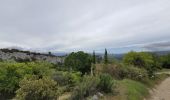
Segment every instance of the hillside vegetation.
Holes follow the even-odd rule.
[[[0,60],[0,99],[3,100],[11,99],[18,100],[80,100],[138,100],[142,100],[148,96],[149,96],[149,88],[151,88],[158,83],[163,79],[168,76],[164,74],[154,74],[163,68],[169,68],[170,57],[169,55],[159,56],[151,53],[143,52],[130,52],[125,55],[122,60],[117,60],[113,58],[109,58],[107,50],[105,50],[105,54],[103,58],[99,60],[95,54],[95,52],[91,55],[82,51],[70,53],[71,54],[67,55],[63,63],[57,64],[52,63],[45,61],[38,61],[20,62],[4,60]]]

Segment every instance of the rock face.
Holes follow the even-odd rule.
[[[26,51],[22,51],[14,49],[8,50],[10,49],[0,49],[0,60],[11,61],[16,61],[20,62],[29,61],[36,61],[34,60],[39,61],[47,61],[47,62],[55,64],[62,63],[64,62],[64,57],[59,57],[52,55],[47,54],[43,54],[32,52]]]

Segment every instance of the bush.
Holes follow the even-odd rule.
[[[51,76],[53,72],[53,68],[52,70],[51,67],[52,65],[48,63],[38,62],[24,63],[8,62],[0,62],[0,90],[1,94],[14,94],[15,92],[19,87],[19,83],[25,76],[36,75],[40,78],[42,78],[44,76]]]
[[[106,93],[110,93],[113,92],[113,91],[115,84],[112,78],[109,74],[101,74],[100,77],[100,81],[98,86],[100,89],[102,91]]]
[[[19,85],[21,87],[16,91],[16,95],[15,99],[20,100],[56,100],[58,98],[59,94],[59,90],[56,82],[48,78],[44,78],[44,77],[41,79],[40,79],[37,77],[34,77],[30,78],[25,78],[21,81]]]
[[[152,54],[145,52],[130,52],[126,54],[123,58],[123,63],[126,65],[131,65],[139,67],[142,67],[147,69],[149,67],[154,65],[154,59]]]
[[[60,86],[64,86],[68,87],[67,90],[70,90],[71,89],[79,83],[81,79],[81,73],[79,72],[68,72],[64,71],[66,72],[62,71],[58,71],[54,74],[53,78],[56,82],[57,80],[57,82]]]
[[[139,81],[144,81],[147,77],[148,79],[148,75],[146,70],[144,69],[131,66],[126,66],[122,64],[118,64],[120,65],[113,65],[103,66],[103,71],[101,72],[106,73],[107,73],[111,75],[113,77],[117,79],[122,79],[127,78]]]
[[[87,97],[93,95],[97,92],[97,88],[99,83],[99,78],[97,77],[88,76],[84,76],[82,82],[78,84],[78,85],[74,90],[72,94],[72,95],[71,99],[74,100],[82,100]]]
[[[40,78],[44,76],[52,76],[54,74],[55,70],[52,68],[54,68],[52,64],[45,62],[29,62],[31,63],[26,63],[25,66],[27,66],[29,69],[28,68],[29,74],[39,76]]]
[[[170,54],[166,55],[165,55],[161,57],[161,64],[163,68],[170,68]]]
[[[82,80],[75,88],[72,94],[72,95],[71,99],[76,100],[84,100],[85,98],[93,95],[99,91],[107,93],[113,93],[114,89],[115,83],[112,78],[109,74],[101,74],[98,78],[98,76],[93,77],[95,76],[84,76]]]
[[[160,69],[160,65],[161,66],[159,61],[159,57],[158,57],[154,54],[149,53],[145,52],[130,52],[126,54],[123,59],[123,63],[126,65],[133,65],[133,66],[141,68],[145,68],[148,72],[149,77],[151,78],[156,74],[154,74],[157,69]]]
[[[120,73],[119,72],[120,76],[124,76],[121,78],[127,78],[139,81],[144,81],[147,77],[148,79],[148,74],[146,70],[144,69],[138,68],[131,66],[122,66],[119,68],[117,69],[121,72]],[[121,75],[122,74],[124,75]]]
[[[0,65],[0,92],[3,93],[7,93],[11,94],[9,93],[13,94],[16,89],[18,88],[18,84],[21,79],[22,79],[24,75],[23,74],[25,73],[23,69],[22,71],[22,68],[23,64],[19,63],[13,63],[1,62]]]

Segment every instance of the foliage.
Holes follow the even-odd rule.
[[[108,62],[108,58],[107,49],[105,49],[104,59],[104,63],[107,64]]]
[[[161,57],[156,54],[152,53],[154,54],[152,54],[154,63],[152,67],[156,68],[153,70],[162,69],[161,61]]]
[[[161,64],[163,68],[170,68],[170,54],[166,55],[165,55],[161,57]]]
[[[102,56],[100,55],[96,55],[96,61],[97,63],[101,63],[102,61]]]
[[[132,65],[140,67],[143,67],[147,69],[148,67],[153,65],[154,63],[152,54],[145,52],[130,52],[126,54],[123,59],[124,64],[128,65]]]
[[[98,88],[99,86],[100,90],[106,93],[110,93],[113,92],[114,86],[115,84],[112,78],[109,74],[101,74],[100,76],[100,80]]]
[[[51,75],[53,72],[54,71],[50,68],[51,64],[43,62],[40,63],[40,62],[23,63],[10,62],[0,62],[0,92],[10,93],[14,93],[17,88],[18,90],[19,86],[19,81],[23,79],[25,76],[36,75],[40,78],[42,78],[44,76],[51,76]]]
[[[95,51],[93,51],[93,59],[92,60],[93,64],[96,64],[96,58]]]
[[[79,71],[83,73],[84,74],[90,72],[91,65],[92,59],[92,58],[89,54],[82,52],[84,51],[80,51],[75,53],[73,52],[66,57],[65,62],[64,62],[67,67],[76,71]]]
[[[146,95],[147,97],[148,93],[149,95],[147,87],[143,84],[142,83],[127,79],[124,80],[120,82],[121,86],[122,84],[125,89],[125,93],[127,93],[123,95],[126,95],[126,100],[143,100]]]
[[[110,65],[104,66],[102,71],[103,73],[107,73],[114,77],[114,78],[118,79],[122,79],[127,78],[139,81],[143,81],[148,78],[148,75],[146,70],[144,69],[131,66],[126,66],[122,64],[116,65],[112,64],[108,64]]]
[[[90,96],[91,96],[98,92],[99,91],[107,93],[113,93],[114,91],[115,83],[111,76],[108,74],[102,74],[99,76],[91,76],[85,75],[83,78],[83,79],[77,86],[74,90],[72,94],[72,99],[75,100],[82,100],[87,97]]]
[[[1,51],[7,53],[7,52],[11,53],[15,52],[19,52],[21,50],[15,49],[7,49],[3,48],[5,49],[0,49]]]
[[[145,80],[144,84],[151,88],[154,88],[155,84],[159,84],[164,80],[170,76],[169,74],[168,74],[162,73],[164,74],[157,74],[154,76],[156,77],[151,79]]]
[[[21,72],[17,71],[18,67],[16,66],[20,66],[20,64],[14,65],[10,64],[0,63],[0,90],[1,92],[12,93],[16,90],[17,87],[18,89],[18,82],[23,76]]]
[[[53,54],[50,52],[48,52],[48,55],[51,56]]]
[[[68,86],[68,88],[72,88],[73,87],[80,82],[81,78],[81,73],[79,72],[71,72],[61,71],[57,71],[53,76],[53,78],[56,82],[57,80],[57,83],[61,86]]]
[[[72,95],[71,99],[74,100],[82,100],[87,97],[93,95],[97,92],[97,88],[100,80],[99,79],[98,77],[86,76],[84,76],[82,82],[78,84],[76,88],[74,90],[72,94]]]
[[[148,74],[146,70],[144,69],[131,66],[125,66],[123,65],[117,68],[118,74],[119,76],[123,78],[127,78],[139,81],[143,81],[148,78]]]
[[[159,68],[160,70],[160,64],[156,56],[150,53],[144,52],[129,52],[129,53],[125,55],[123,59],[123,63],[126,65],[131,65],[136,66],[140,68],[145,68],[148,72],[148,74],[150,78],[154,76],[154,72]]]
[[[46,76],[52,76],[54,74],[55,70],[53,69],[53,65],[49,63],[45,62],[29,62],[31,63],[26,63],[26,66],[29,67],[29,70],[27,70],[31,72],[28,74],[35,75],[41,78],[41,77]]]
[[[170,68],[170,54],[165,56],[160,57],[156,55],[150,53],[142,52],[130,52],[124,56],[123,61],[123,65],[119,62],[110,63],[111,60],[113,60],[112,56],[108,57],[106,48],[105,50],[104,63],[102,64],[95,64],[98,58],[94,51],[92,56],[88,54],[81,51],[74,53],[74,52],[67,56],[63,65],[61,64],[59,68],[54,70],[56,67],[55,65],[45,62],[27,62],[23,63],[11,62],[0,62],[0,96],[4,94],[17,94],[15,99],[24,100],[53,100],[58,99],[59,94],[66,92],[72,92],[71,99],[78,100],[83,100],[87,97],[92,96],[98,92],[113,93],[115,88],[115,79],[121,79],[120,83],[124,86],[128,100],[135,100],[142,99],[147,94],[147,90],[145,85],[150,86],[155,84],[159,78],[156,74],[154,78],[150,79],[154,74],[155,70],[156,70],[162,66],[166,68]],[[90,69],[94,70],[95,74],[89,75]],[[67,68],[70,68],[69,72]]]
[[[46,77],[47,78],[42,77],[44,78],[40,79],[37,77],[33,77],[29,78],[25,78],[21,81],[19,85],[21,87],[16,91],[16,95],[15,99],[20,100],[56,100],[58,98],[59,94],[59,90],[56,82]]]

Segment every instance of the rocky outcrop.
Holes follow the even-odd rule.
[[[14,49],[0,49],[0,60],[10,61],[12,60],[20,62],[29,61],[45,61],[55,64],[59,63],[63,63],[64,61],[64,57],[60,57],[49,54],[44,54],[38,53],[27,51],[22,51]]]

